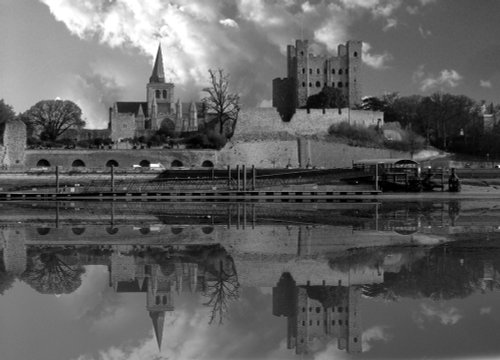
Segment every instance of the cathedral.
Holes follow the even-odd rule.
[[[183,103],[178,99],[174,103],[174,84],[170,82],[166,82],[165,78],[161,45],[159,45],[158,50],[152,72],[146,87],[146,101],[122,102],[115,102],[109,110],[109,120],[110,136],[113,141],[119,142],[125,139],[130,139],[142,136],[148,137],[152,135],[161,128],[167,128],[172,132],[178,133],[199,131],[200,121],[203,125],[207,113],[204,104],[200,102]]]

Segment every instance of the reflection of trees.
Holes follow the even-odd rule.
[[[40,293],[47,294],[69,294],[76,290],[81,284],[81,275],[86,271],[81,265],[67,265],[62,259],[60,254],[53,252],[43,252],[34,256],[31,260],[26,271],[22,274],[22,280]]]
[[[235,267],[232,260],[229,256],[224,259],[219,259],[218,263],[215,267],[214,278],[207,281],[205,295],[209,300],[203,304],[212,308],[209,324],[212,324],[217,317],[220,325],[221,323],[222,325],[224,317],[227,312],[230,301],[238,299],[239,295],[239,284]]]
[[[5,270],[5,266],[2,260],[3,256],[2,252],[0,252],[0,295],[3,295],[7,290],[11,288],[13,283],[15,279],[15,275],[6,272]]]

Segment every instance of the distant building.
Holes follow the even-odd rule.
[[[183,132],[194,132],[198,130],[200,122],[204,122],[204,118],[206,111],[203,103],[199,102],[182,102],[178,98],[175,102],[174,89],[174,84],[165,80],[162,51],[160,44],[151,75],[148,83],[146,87],[147,91],[146,101],[116,102],[109,110],[109,126],[112,140],[117,141],[124,139],[151,135],[163,126],[178,133]]]
[[[287,78],[277,78],[273,80],[273,106],[279,110],[287,107],[300,108],[305,107],[309,97],[319,93],[326,86],[337,88],[343,93],[350,108],[361,103],[361,85],[362,41],[349,41],[338,46],[337,56],[314,55],[310,51],[308,40],[296,40],[295,46],[291,45],[287,46]]]

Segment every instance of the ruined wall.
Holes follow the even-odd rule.
[[[273,133],[285,132],[296,136],[307,135],[326,134],[330,126],[342,122],[347,122],[362,126],[375,126],[379,121],[383,123],[384,116],[383,112],[358,110],[341,109],[341,113],[336,109],[317,109],[310,109],[309,113],[306,109],[298,109],[289,122],[284,122],[275,108],[252,108],[242,110],[239,115],[237,124],[234,135],[236,138],[240,135],[248,134],[257,135],[263,137],[269,133]]]
[[[13,170],[18,169],[23,169],[24,167],[27,136],[26,131],[26,125],[21,120],[13,120],[6,123],[4,134],[4,139],[5,153],[2,164],[3,166]]]

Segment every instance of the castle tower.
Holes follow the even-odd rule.
[[[198,130],[197,113],[197,107],[195,101],[191,102],[189,110],[189,131],[196,131]]]
[[[168,115],[171,111],[171,104],[173,103],[174,91],[174,84],[165,82],[164,68],[162,51],[160,43],[157,53],[151,76],[147,85],[147,97],[148,109],[152,119],[152,129],[157,129],[157,124],[156,117],[160,115]],[[157,105],[157,114],[153,116],[152,108],[153,104],[153,100],[155,100]]]
[[[347,41],[347,53],[348,83],[348,103],[350,108],[355,106],[361,104],[361,80],[362,48],[362,41]]]

